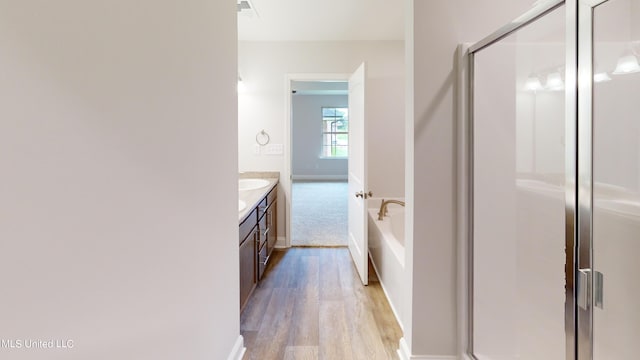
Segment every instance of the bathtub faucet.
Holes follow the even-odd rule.
[[[378,220],[383,220],[384,216],[388,215],[387,204],[392,203],[400,205],[404,207],[405,206],[405,202],[397,200],[386,200],[382,199],[380,209],[378,213]]]

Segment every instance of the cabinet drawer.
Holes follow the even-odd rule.
[[[260,251],[258,253],[258,262],[257,266],[258,268],[258,272],[257,277],[258,281],[261,280],[264,274],[264,271],[268,262],[267,246],[265,245],[261,247]]]
[[[240,224],[239,229],[239,243],[242,243],[247,236],[251,233],[256,224],[257,216],[257,210],[254,209],[245,220]]]

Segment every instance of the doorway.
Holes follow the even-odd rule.
[[[348,82],[339,80],[307,81],[291,80],[291,169],[292,188],[291,225],[291,246],[348,246],[347,234],[348,217],[347,204],[348,138],[349,134],[348,99]]]
[[[344,127],[348,128],[348,185],[347,210],[348,248],[362,281],[365,286],[368,282],[368,241],[367,218],[367,200],[373,193],[368,189],[367,162],[367,126],[365,121],[366,105],[365,99],[367,70],[366,63],[363,62],[352,74],[338,75],[324,74],[306,75],[289,75],[285,77],[286,102],[285,111],[288,121],[285,121],[286,142],[285,161],[285,177],[289,180],[289,184],[284,184],[289,200],[287,204],[289,209],[292,209],[291,198],[291,181],[293,177],[292,168],[292,118],[291,114],[293,89],[293,81],[323,81],[327,82],[344,81],[348,82],[348,125],[342,120],[336,120],[336,112],[327,121],[326,129]],[[291,235],[291,210],[287,215],[287,234]],[[291,239],[289,235],[287,245],[291,246]],[[330,115],[322,113],[322,118]],[[336,147],[335,154],[340,153]],[[327,147],[332,148],[333,144]],[[339,121],[342,125],[338,126]]]

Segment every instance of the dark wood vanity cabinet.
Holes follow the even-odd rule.
[[[240,225],[239,237],[240,239],[240,309],[243,309],[251,295],[256,285],[262,278],[277,240],[277,189],[275,186],[257,205]]]
[[[257,276],[255,256],[257,247],[258,229],[256,222],[257,211],[255,208],[239,226],[239,234],[240,246],[239,251],[240,279],[240,308],[243,309],[257,282]]]

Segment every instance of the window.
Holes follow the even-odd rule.
[[[348,108],[322,107],[322,144],[321,157],[330,158],[344,158],[348,157]]]

